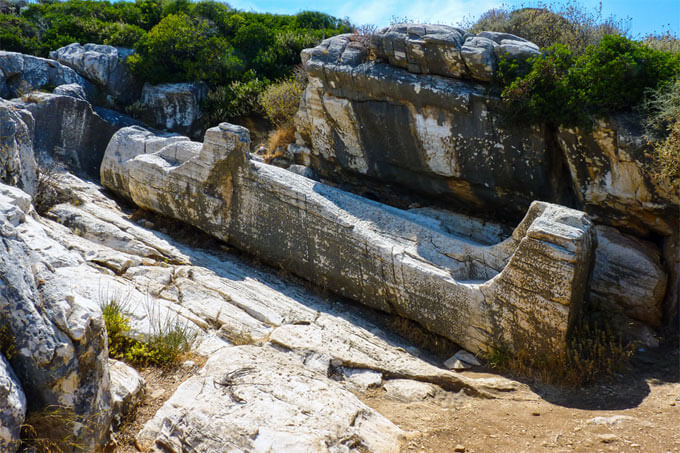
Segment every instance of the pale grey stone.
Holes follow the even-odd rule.
[[[135,369],[118,360],[109,359],[108,363],[111,383],[110,387],[111,395],[112,415],[113,423],[119,425],[143,399],[146,384],[144,380]]]
[[[383,386],[388,397],[407,403],[421,401],[434,396],[438,390],[436,386],[428,383],[411,380],[401,379],[392,379],[386,381]]]
[[[245,451],[277,451],[281,452],[352,451],[344,442],[351,437],[354,447],[378,453],[399,452],[404,433],[384,417],[362,403],[338,383],[307,369],[295,357],[268,347],[240,346],[220,350],[210,358],[199,375],[185,381],[142,430],[137,438],[143,448],[148,448],[152,451],[183,451],[188,444],[193,451],[222,451],[230,449]]]
[[[72,43],[49,53],[50,57],[73,69],[79,74],[100,86],[117,101],[123,104],[132,103],[139,95],[139,85],[134,79],[125,64],[125,60],[134,52],[132,49],[118,48],[109,45]]]
[[[55,86],[74,83],[82,86],[87,94],[88,99],[92,100],[96,97],[97,91],[96,87],[79,75],[72,69],[53,60],[14,52],[0,51],[0,98],[13,98],[48,85]]]
[[[179,83],[152,85],[146,83],[143,88],[141,95],[141,103],[153,118],[155,127],[185,134],[190,134],[196,131],[198,120],[203,116],[199,106],[207,94],[207,86],[203,83]]]
[[[73,83],[71,84],[66,84],[57,86],[54,90],[53,93],[58,95],[69,96],[86,101],[87,101],[87,97],[85,92],[82,86],[78,84]]]
[[[23,390],[19,381],[13,371],[9,363],[4,356],[0,353],[0,450],[7,452],[14,452],[18,450],[20,443],[20,432],[27,410],[27,403]]]
[[[460,350],[454,354],[454,357],[464,362],[473,366],[480,366],[482,365],[479,361],[474,355],[469,352],[462,349]]]

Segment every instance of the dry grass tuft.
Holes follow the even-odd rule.
[[[287,147],[295,141],[295,126],[289,123],[282,126],[270,133],[266,147],[268,152],[263,156],[262,156],[265,162],[269,163],[274,159],[278,157],[282,157]]]

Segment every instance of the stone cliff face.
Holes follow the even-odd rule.
[[[509,129],[501,127],[497,108],[498,100],[486,95],[484,86],[473,80],[456,80],[438,76],[415,74],[406,69],[375,61],[363,62],[367,49],[350,35],[329,39],[318,47],[303,51],[303,60],[310,79],[296,121],[300,144],[310,147],[313,168],[323,175],[329,176],[346,171],[391,182],[461,205],[490,210],[500,210],[516,217],[523,214],[534,199],[550,199],[558,202],[567,196],[564,181],[555,175],[556,157],[549,152],[547,132],[542,126]]]
[[[296,152],[308,147],[310,168],[329,180],[341,181],[343,174],[370,182],[374,179],[412,190],[450,206],[515,218],[535,199],[564,204],[590,213],[595,221],[655,242],[653,254],[661,259],[663,291],[655,283],[652,298],[663,307],[665,323],[674,324],[677,314],[679,280],[677,250],[680,213],[678,193],[651,178],[649,149],[635,120],[623,115],[598,122],[591,133],[565,127],[553,132],[541,124],[509,128],[501,124],[497,99],[489,95],[484,82],[492,79],[498,56],[504,53],[525,58],[537,52],[534,45],[511,35],[484,33],[474,37],[450,26],[395,25],[371,37],[347,35],[333,37],[301,54],[310,80],[296,118],[297,137]]]

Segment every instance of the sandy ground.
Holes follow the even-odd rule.
[[[410,434],[403,452],[536,452],[540,451],[561,452],[680,452],[680,350],[668,347],[650,353],[638,355],[633,363],[633,369],[610,382],[580,389],[562,389],[534,384],[524,385],[522,389],[495,400],[483,400],[448,393],[418,402],[406,403],[388,399],[381,388],[359,395],[365,403],[378,411]],[[482,372],[464,372],[471,377],[490,376]]]

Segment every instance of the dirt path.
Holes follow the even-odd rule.
[[[403,452],[534,452],[539,451],[562,452],[680,452],[680,354],[676,347],[663,349],[638,357],[631,372],[616,378],[614,382],[576,390],[566,390],[536,385],[525,385],[523,389],[496,400],[475,399],[453,394],[442,394],[422,401],[406,403],[387,398],[383,388],[359,395],[364,402],[384,415],[411,434]],[[478,377],[490,376],[479,372],[466,372],[467,376]]]

